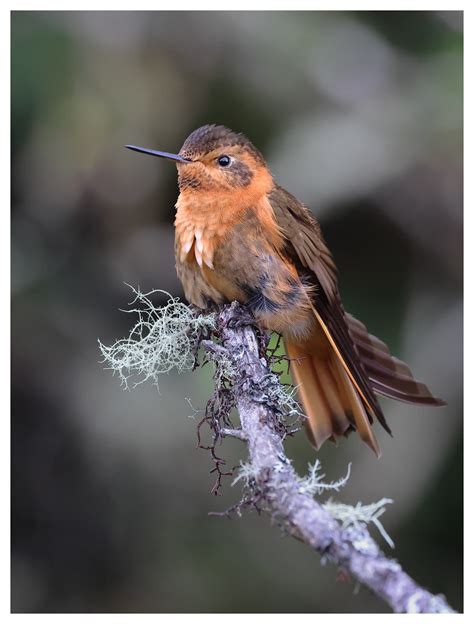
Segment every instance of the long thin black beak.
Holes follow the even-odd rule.
[[[162,151],[158,151],[132,145],[125,145],[125,147],[131,150],[158,157],[174,160],[179,162],[186,163],[193,162],[188,159],[186,159],[176,154],[166,152]]]

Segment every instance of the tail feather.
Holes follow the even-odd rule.
[[[348,436],[352,430],[356,430],[364,442],[380,457],[380,449],[371,426],[376,417],[387,431],[391,433],[374,393],[401,401],[424,405],[441,405],[445,403],[432,395],[425,384],[415,379],[407,365],[391,355],[389,349],[381,340],[369,334],[364,325],[349,314],[344,315],[346,326],[344,338],[342,327],[328,325],[316,309],[313,310],[319,325],[309,338],[301,342],[294,342],[290,339],[285,339],[287,354],[291,361],[291,369],[307,418],[305,426],[310,441],[318,450],[327,439],[335,441],[342,436]]]
[[[339,373],[338,378],[341,390],[347,397],[352,410],[355,428],[364,442],[366,442],[379,458],[381,454],[380,448],[371,426],[371,422],[373,422],[373,415],[370,419],[365,407],[362,402],[358,393],[354,387],[338,359],[334,359],[334,366]]]
[[[345,315],[351,337],[358,352],[363,365],[366,370],[374,392],[381,395],[398,400],[416,404],[440,406],[445,405],[445,401],[433,396],[425,384],[415,378],[407,365],[397,358],[391,355],[389,349],[381,340],[370,334],[363,323],[346,313]]]
[[[348,415],[351,410],[346,408],[343,404],[344,395],[341,393],[337,383],[337,375],[334,374],[334,370],[331,366],[332,362],[330,357],[325,364],[318,367],[318,362],[313,358],[313,367],[316,376],[315,378],[323,391],[327,403],[331,413],[331,420],[334,434],[341,436],[351,425]]]
[[[313,308],[314,313],[319,325],[319,329],[324,333],[331,348],[331,354],[337,356],[338,361],[342,366],[357,392],[359,397],[365,405],[365,412],[371,425],[375,416],[389,434],[392,434],[388,425],[372,388],[369,377],[361,361],[355,346],[352,341],[347,324],[331,323],[334,336],[332,335],[330,327],[325,321],[317,310]],[[316,331],[308,343],[309,345],[318,332]]]
[[[298,389],[299,394],[307,416],[306,427],[310,435],[310,440],[317,449],[329,438],[333,435],[333,429],[331,417],[331,412],[323,390],[317,378],[311,355],[303,351],[300,347],[293,343],[287,341],[286,345],[288,357],[291,358],[291,364],[292,370]]]
[[[446,402],[441,399],[431,396],[424,396],[412,395],[398,391],[392,385],[386,385],[379,380],[370,378],[374,391],[378,394],[392,399],[411,404],[440,407],[446,405]]]
[[[292,372],[307,418],[305,425],[310,442],[318,449],[328,439],[335,441],[342,436],[347,436],[351,430],[356,429],[367,444],[380,456],[380,450],[370,425],[370,421],[365,407],[347,373],[334,352],[330,350],[315,353],[291,341],[285,341],[287,354],[291,361]]]

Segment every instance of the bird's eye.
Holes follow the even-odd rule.
[[[221,155],[217,160],[218,164],[222,167],[228,167],[231,163],[231,159],[230,157],[226,155]]]

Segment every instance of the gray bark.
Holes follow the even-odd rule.
[[[237,304],[231,304],[220,312],[218,325],[221,345],[225,350],[225,357],[231,358],[234,371],[233,380],[233,392],[241,423],[241,430],[237,435],[248,444],[249,457],[256,486],[264,501],[266,510],[293,534],[330,561],[348,571],[355,580],[366,586],[387,603],[396,612],[427,613],[453,612],[443,596],[433,594],[422,588],[403,570],[398,562],[385,556],[365,527],[345,528],[309,494],[301,491],[301,483],[285,454],[281,432],[275,424],[275,413],[266,401],[270,369],[266,358],[260,356],[255,330],[251,325],[239,325],[238,321],[241,310]],[[217,360],[224,355],[215,350],[212,357]],[[235,435],[235,430],[223,430],[223,435]]]

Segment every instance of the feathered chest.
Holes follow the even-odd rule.
[[[175,222],[176,250],[176,260],[180,263],[197,263],[202,270],[203,264],[213,269],[213,260],[217,243],[225,234],[229,226],[223,223],[219,215],[219,206],[216,200],[203,201],[198,204],[185,196],[180,195],[177,205],[177,212]]]
[[[238,201],[232,197],[198,194],[198,198],[187,194],[181,193],[176,206],[177,212],[175,221],[176,243],[176,259],[178,263],[184,263],[197,264],[201,270],[210,269],[215,270],[215,257],[218,249],[232,237],[237,235],[240,239],[241,247],[245,248],[247,243],[263,236],[270,244],[277,248],[281,247],[283,243],[283,237],[275,221],[272,209],[265,195],[250,206]]]
[[[298,335],[305,333],[311,325],[307,289],[300,280],[296,268],[285,254],[283,235],[275,220],[273,209],[266,195],[250,206],[222,201],[195,204],[180,196],[177,206],[176,227],[176,266],[187,298],[199,307],[207,307],[210,301],[218,304],[236,300],[248,306],[264,326],[281,331],[290,323]]]

